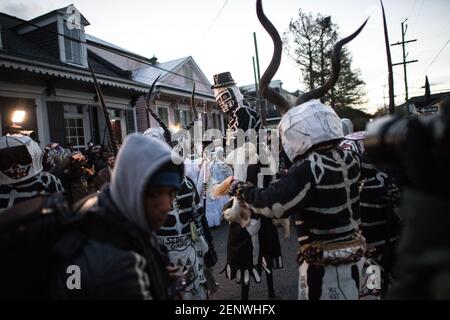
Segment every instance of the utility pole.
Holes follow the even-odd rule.
[[[257,99],[260,113],[261,117],[262,123],[265,127],[266,123],[266,115],[265,100],[259,97],[261,96],[259,91],[260,75],[259,59],[257,43],[256,37],[256,33],[254,32],[253,32],[255,51],[256,62],[257,80],[258,87],[257,90]]]
[[[257,71],[255,62],[255,58],[253,55],[252,60],[253,64],[254,78],[255,84],[256,102],[256,106],[260,106],[259,86],[259,83],[257,75]]]
[[[401,23],[402,35],[402,41],[390,45],[393,46],[398,45],[402,45],[403,57],[403,62],[399,63],[392,64],[392,66],[401,65],[403,65],[404,72],[405,92],[405,100],[407,103],[408,99],[408,91],[407,76],[407,72],[406,65],[409,63],[419,62],[416,60],[406,61],[406,60],[408,53],[406,53],[405,44],[408,43],[417,41],[417,39],[409,40],[405,41],[405,37],[407,29],[407,24],[405,23],[408,19],[407,18]]]

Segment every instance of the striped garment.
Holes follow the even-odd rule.
[[[195,280],[181,292],[183,300],[203,300],[207,299],[206,278],[204,274],[205,266],[204,257],[209,249],[206,238],[205,232],[204,227],[207,228],[207,224],[206,219],[195,184],[189,177],[185,176],[177,195],[173,203],[173,208],[168,214],[165,224],[157,232],[157,236],[160,242],[167,250],[171,265],[178,267],[184,272],[192,269],[195,276]]]
[[[274,183],[270,184],[267,188],[262,189],[242,183],[238,190],[238,197],[242,198],[247,206],[255,212],[273,218],[287,217],[293,213],[299,244],[301,245],[315,241],[332,241],[347,240],[355,235],[359,228],[360,221],[359,198],[359,183],[362,178],[361,158],[352,152],[335,148],[311,152],[302,160],[295,162],[289,170],[287,174]]]
[[[239,106],[232,112],[229,122],[228,127],[229,132],[234,133],[239,129],[241,129],[245,131],[249,129],[254,129],[258,133],[259,129],[263,128],[261,124],[260,118],[257,112],[253,108],[246,106]]]
[[[244,201],[246,205],[255,212],[271,218],[278,218],[293,215],[294,217],[299,244],[303,245],[314,242],[342,242],[358,237],[360,223],[359,192],[359,183],[367,175],[362,157],[357,154],[347,150],[331,147],[331,148],[312,151],[301,160],[294,162],[287,174],[264,189],[255,187],[241,182],[237,185],[236,195]],[[308,264],[305,260],[299,265],[298,299],[303,300],[327,299],[334,300],[359,299],[378,299],[379,295],[378,287],[373,290],[367,288],[367,268],[373,263],[363,255],[357,261],[335,265],[331,264],[320,266]],[[342,251],[349,252],[350,248],[346,248]]]
[[[41,172],[36,175],[24,181],[10,185],[0,185],[0,214],[9,208],[23,201],[43,195],[49,195],[56,192],[60,192],[64,191],[61,183],[59,179],[53,175],[47,172]]]
[[[377,261],[383,264],[382,261],[387,236],[388,228],[387,221],[388,215],[390,215],[389,236],[392,250],[396,241],[399,237],[400,227],[400,218],[395,214],[396,204],[391,202],[387,195],[390,190],[395,189],[390,186],[393,182],[389,179],[388,175],[372,167],[367,171],[371,174],[361,183],[360,201],[361,225],[362,234],[366,239],[367,243],[375,249],[374,255]]]

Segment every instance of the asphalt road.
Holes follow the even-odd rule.
[[[284,231],[281,227],[278,230],[283,258],[283,268],[278,270],[274,270],[274,286],[276,295],[275,299],[288,300],[297,300],[297,294],[298,272],[298,266],[296,262],[296,253],[298,244],[291,219],[291,235],[289,239],[284,239]],[[236,284],[234,280],[229,280],[225,278],[225,273],[218,274],[223,269],[226,264],[226,253],[228,229],[228,222],[224,221],[218,229],[211,230],[215,247],[218,257],[218,261],[215,267],[214,273],[217,281],[221,286],[214,299],[227,300],[240,300],[241,290],[240,285]],[[263,274],[260,284],[255,284],[251,279],[251,284],[249,294],[249,300],[269,300],[265,274]]]

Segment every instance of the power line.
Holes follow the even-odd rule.
[[[193,78],[168,70],[153,64],[148,61],[130,55],[120,52],[116,51],[98,43],[94,42],[88,44],[86,41],[83,41],[61,33],[53,31],[19,18],[17,17],[13,17],[30,26],[34,27],[52,34],[58,35],[76,42],[95,47],[118,55],[127,58],[141,63],[149,66],[169,73],[178,76],[192,81],[198,83],[209,86],[212,84],[192,79]],[[63,20],[67,21],[66,19]]]
[[[226,5],[228,1],[229,0],[226,0],[223,5],[218,12],[215,17],[212,21],[203,35],[201,39],[202,41],[204,38],[211,28],[221,13]]]
[[[450,39],[448,39],[446,43],[444,45],[440,50],[438,53],[433,59],[424,72],[424,74],[428,71],[431,66],[436,60],[439,56],[450,41]]]

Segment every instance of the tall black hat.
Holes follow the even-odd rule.
[[[211,86],[211,89],[224,87],[228,86],[235,85],[234,79],[232,77],[230,72],[222,72],[224,73],[220,73],[213,76],[214,80],[214,85]]]

